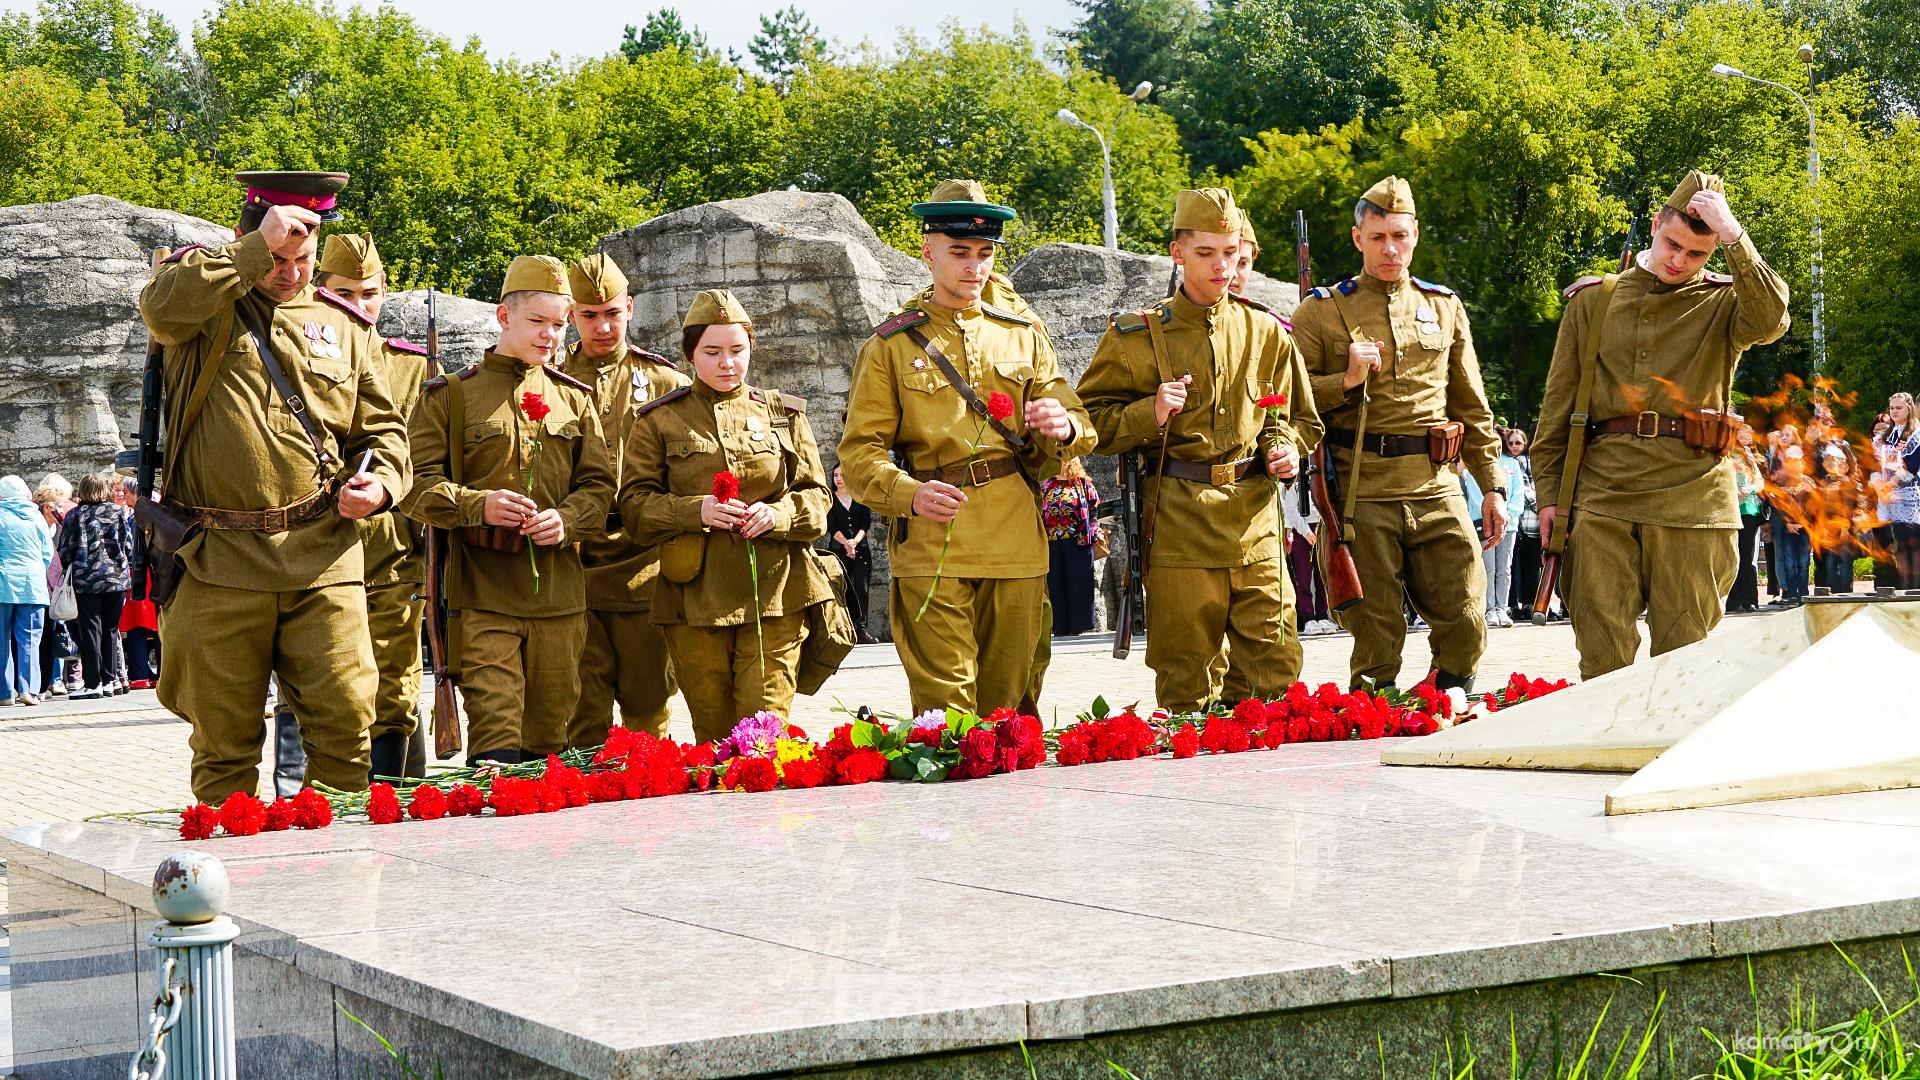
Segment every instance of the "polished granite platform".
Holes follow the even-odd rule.
[[[1037,1044],[1041,1076],[1094,1075],[1101,1055],[1157,1065],[1155,1076],[1382,1075],[1384,1058],[1416,1064],[1468,1019],[1504,1034],[1504,1014],[1530,1015],[1529,986],[1564,1006],[1670,983],[1681,1002],[1691,973],[1698,1024],[1723,1007],[1751,1022],[1743,955],[1768,952],[1782,977],[1846,980],[1825,944],[1920,934],[1920,791],[1886,792],[1608,819],[1602,804],[1617,775],[1383,767],[1379,744],[1353,742],[1223,756],[1051,768],[967,782],[697,796],[595,806],[535,817],[336,827],[195,844],[226,861],[242,928],[239,1007],[245,1077],[350,1077],[379,1053],[340,1013],[345,1008],[449,1076],[685,1077],[844,1067],[861,1076],[1027,1076],[1015,1043]],[[0,843],[10,867],[15,1056],[23,1078],[121,1075],[153,986],[145,946],[152,867],[180,844],[138,825],[62,825],[12,830]],[[1275,1063],[1288,1052],[1316,1054],[1307,1073]],[[1592,989],[1592,972],[1631,974]]]

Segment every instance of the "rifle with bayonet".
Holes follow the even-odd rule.
[[[425,543],[425,619],[434,677],[433,728],[434,751],[437,758],[444,760],[460,752],[462,746],[457,689],[460,677],[457,664],[451,661],[450,619],[456,614],[450,609],[446,592],[447,566],[457,540],[450,530],[427,526]],[[450,377],[441,362],[435,291],[429,289],[427,299],[427,323],[426,342],[429,372],[433,375]]]
[[[1573,498],[1588,439],[1588,409],[1591,390],[1591,371],[1598,357],[1582,355],[1580,381],[1570,417],[1562,468],[1561,490],[1555,494],[1555,515],[1550,525],[1545,541],[1541,576],[1534,600],[1531,621],[1538,626],[1547,623],[1552,600],[1558,589],[1564,552],[1570,535]],[[1630,221],[1619,259],[1617,273],[1624,273],[1631,267],[1639,221],[1637,217]],[[1604,308],[1593,315],[1594,319],[1604,319]],[[1597,349],[1597,333],[1593,340]]]
[[[1317,544],[1321,550],[1319,559],[1329,610],[1336,612],[1345,610],[1363,600],[1364,592],[1351,549],[1351,532],[1344,521],[1339,508],[1338,478],[1329,441],[1323,439],[1308,460],[1304,486],[1321,519]],[[1313,288],[1308,229],[1304,211],[1296,211],[1296,268],[1300,296],[1303,300]]]

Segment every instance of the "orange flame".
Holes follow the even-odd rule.
[[[1810,389],[1798,376],[1786,375],[1772,394],[1749,399],[1748,416],[1762,418],[1768,432],[1767,442],[1785,463],[1763,479],[1763,494],[1776,513],[1808,535],[1814,552],[1868,556],[1878,561],[1892,561],[1892,552],[1873,538],[1872,531],[1885,524],[1877,509],[1889,494],[1889,481],[1879,474],[1879,456],[1871,437],[1848,431],[1834,418],[1834,408],[1849,409],[1858,399],[1857,392],[1845,391],[1831,379],[1816,376]],[[1821,457],[1836,446],[1844,456],[1843,464],[1829,466]],[[1764,463],[1765,457],[1759,446],[1753,447],[1756,459]]]

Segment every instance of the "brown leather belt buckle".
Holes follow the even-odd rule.
[[[965,471],[967,485],[975,487],[984,486],[994,478],[990,463],[983,459],[974,459],[967,464]]]
[[[1633,434],[1642,438],[1654,438],[1660,436],[1660,414],[1651,410],[1644,410],[1637,414],[1635,428]]]
[[[1211,465],[1210,482],[1212,486],[1223,486],[1231,484],[1237,479],[1238,463],[1228,463]]]
[[[287,531],[289,527],[288,518],[288,509],[284,507],[271,507],[261,511],[261,530],[268,533],[279,533]]]

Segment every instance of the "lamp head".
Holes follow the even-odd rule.
[[[1153,89],[1153,84],[1149,81],[1141,81],[1134,89],[1130,95],[1130,99],[1135,102],[1142,102],[1150,95]],[[1811,46],[1807,46],[1803,49],[1810,51]]]
[[[1060,108],[1056,114],[1056,118],[1067,125],[1079,126],[1083,123],[1074,112],[1068,108]]]
[[[1815,57],[1815,48],[1809,43],[1803,43],[1797,51],[1798,58],[1802,64],[1812,64]]]
[[[1716,63],[1711,70],[1713,75],[1724,80],[1733,77],[1741,77],[1745,74],[1739,69],[1724,63]]]

